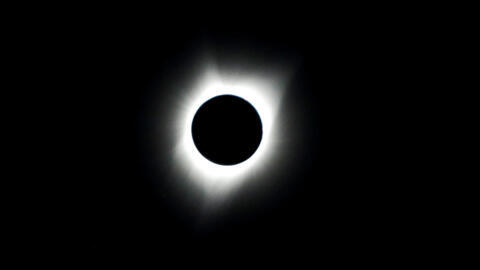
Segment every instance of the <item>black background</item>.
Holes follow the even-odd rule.
[[[308,256],[341,258],[347,254],[352,258],[391,255],[408,243],[413,229],[419,226],[409,217],[422,215],[422,211],[414,208],[419,186],[404,168],[411,165],[408,160],[408,140],[413,135],[401,128],[408,109],[402,107],[405,96],[411,96],[413,83],[423,63],[411,58],[423,45],[411,38],[424,34],[408,25],[392,9],[378,14],[369,8],[341,7],[307,10],[253,6],[248,10],[208,11],[191,9],[187,12],[158,10],[158,14],[102,13],[89,17],[64,15],[41,26],[32,25],[34,52],[40,54],[34,68],[43,69],[52,85],[45,87],[54,106],[50,110],[57,130],[54,140],[60,151],[55,151],[55,183],[49,186],[48,209],[35,221],[47,225],[52,234],[39,244],[58,247],[65,251],[102,257],[113,254],[148,254],[167,257],[212,258],[284,257]],[[228,61],[232,52],[246,52],[253,59],[280,59],[293,56],[300,60],[287,89],[286,102],[298,105],[295,115],[301,124],[297,155],[291,155],[292,170],[278,181],[282,183],[271,195],[257,201],[241,192],[224,212],[205,227],[196,227],[195,214],[175,207],[177,198],[161,188],[163,166],[155,173],[150,164],[152,154],[145,145],[152,91],[161,91],[156,85],[170,83],[202,47],[207,47],[219,61]]]

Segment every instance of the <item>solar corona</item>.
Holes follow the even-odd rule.
[[[275,136],[279,128],[276,123],[278,108],[282,95],[282,88],[274,81],[263,78],[248,76],[223,76],[213,70],[209,70],[178,102],[178,107],[172,122],[176,123],[174,128],[173,137],[176,141],[174,158],[179,171],[195,185],[201,188],[213,197],[221,197],[236,187],[260,174],[265,166],[271,163],[272,159],[278,152],[279,139]]]

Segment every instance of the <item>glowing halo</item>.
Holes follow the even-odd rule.
[[[212,195],[218,196],[226,193],[257,174],[275,155],[278,148],[274,145],[279,141],[276,136],[278,127],[275,123],[279,105],[283,91],[273,81],[254,77],[243,78],[224,76],[220,76],[217,72],[210,71],[192,90],[190,94],[184,99],[176,115],[176,136],[177,140],[175,160],[180,167],[181,171],[187,174],[189,179]],[[263,136],[257,151],[248,159],[241,163],[229,166],[216,164],[203,157],[194,144],[191,132],[191,126],[195,114],[202,104],[213,97],[227,94],[237,96],[246,100],[256,109],[262,121]]]

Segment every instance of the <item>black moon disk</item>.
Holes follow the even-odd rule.
[[[247,101],[239,97],[231,95],[221,95],[213,98],[207,101],[199,108],[194,117],[192,125],[192,134],[193,140],[199,152],[206,158],[212,162],[222,165],[232,165],[240,163],[251,157],[257,149],[262,139],[262,125],[260,117],[254,107]]]

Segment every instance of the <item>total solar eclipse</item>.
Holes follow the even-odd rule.
[[[214,163],[222,165],[234,165],[243,162],[251,157],[255,152],[259,146],[262,139],[262,123],[259,115],[254,107],[247,101],[239,97],[232,95],[221,95],[212,98],[203,103],[195,114],[192,124],[192,135],[195,146],[202,156]]]
[[[172,117],[170,123],[170,140],[164,143],[173,146],[168,157],[160,150],[159,155],[172,160],[175,174],[186,180],[184,187],[203,193],[209,205],[219,203],[247,183],[267,182],[268,174],[275,165],[279,166],[289,149],[287,145],[288,137],[284,135],[287,124],[281,121],[284,110],[280,109],[281,101],[285,91],[284,74],[259,76],[250,74],[220,72],[216,68],[202,65],[198,77],[185,86],[181,92],[171,90],[175,95],[171,98]],[[163,133],[162,126],[158,124],[158,131]],[[162,115],[159,110],[158,117]]]

